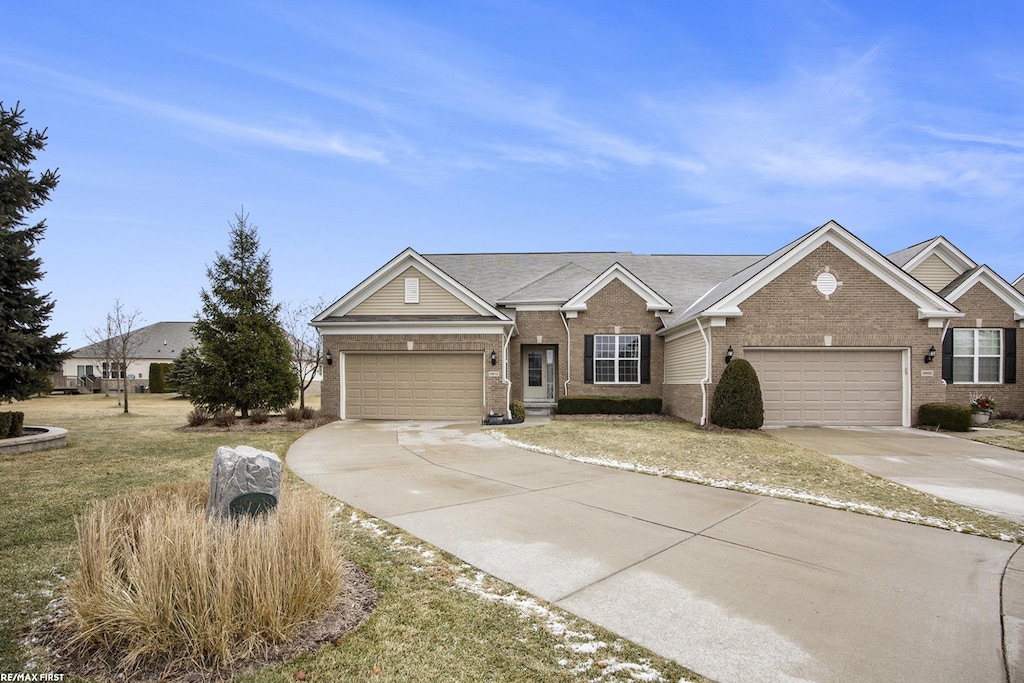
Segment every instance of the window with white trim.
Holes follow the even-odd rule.
[[[102,379],[124,379],[124,368],[121,363],[116,361],[108,364],[107,362],[102,363]]]
[[[958,383],[1001,383],[1003,367],[1003,342],[1001,329],[975,329],[953,328],[953,382]]]
[[[594,335],[594,383],[640,384],[640,335]]]

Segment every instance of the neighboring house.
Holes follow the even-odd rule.
[[[183,350],[197,345],[192,333],[193,322],[160,322],[132,331],[141,342],[135,354],[136,359],[123,369],[117,362],[104,357],[104,346],[102,342],[86,346],[72,351],[70,356],[63,364],[62,372],[53,378],[55,390],[77,389],[83,392],[115,390],[121,385],[121,381],[127,374],[130,387],[148,387],[149,370],[152,363],[172,363]]]
[[[564,395],[661,396],[665,412],[699,423],[706,422],[709,403],[728,358],[747,358],[761,381],[767,425],[911,425],[921,404],[936,401],[968,402],[971,391],[989,393],[1003,409],[1024,411],[1024,393],[1017,386],[1016,332],[1024,315],[1024,295],[986,266],[980,266],[944,238],[937,237],[885,257],[835,222],[829,222],[767,256],[638,255],[627,252],[422,255],[408,248],[321,313],[311,322],[322,334],[327,355],[322,402],[324,412],[346,418],[478,419],[487,413],[506,414],[510,400],[522,399],[528,407],[548,408]]]
[[[71,351],[71,357],[63,363],[62,373],[53,376],[54,388],[58,391],[78,391],[82,393],[97,391],[115,390],[121,386],[121,380],[128,374],[130,387],[148,387],[149,368],[151,363],[172,363],[184,349],[198,346],[192,331],[194,322],[160,322],[133,331],[140,341],[135,360],[125,368],[104,358],[104,346],[102,342]],[[305,393],[307,397],[319,395],[322,382],[322,367],[318,369]],[[297,342],[289,337],[294,347]]]
[[[1012,283],[1013,287],[1019,291],[1024,292],[1024,273]]]

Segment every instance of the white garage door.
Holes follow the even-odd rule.
[[[481,354],[345,354],[346,417],[366,419],[442,419],[479,420],[483,413],[483,359]]]
[[[744,349],[744,356],[752,365],[757,373],[763,394],[766,425],[901,425],[903,421],[903,389],[902,352],[898,350],[794,350]]]

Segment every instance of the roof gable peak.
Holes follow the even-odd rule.
[[[571,298],[560,308],[564,311],[585,311],[590,298],[615,279],[621,282],[646,301],[648,311],[672,311],[672,304],[636,276],[620,263],[615,262],[579,292]]]
[[[425,258],[410,247],[404,250],[375,272],[329,306],[312,320],[312,324],[323,323],[329,318],[338,318],[347,314],[409,268],[413,266],[427,277],[481,316],[493,317],[504,322],[510,322],[509,318]]]

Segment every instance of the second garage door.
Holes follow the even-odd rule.
[[[479,420],[483,412],[483,360],[480,354],[350,354],[345,356],[345,401],[347,418],[376,419],[436,419]]]
[[[743,354],[757,372],[763,394],[766,425],[903,425],[903,409],[902,351],[898,350],[809,350],[746,349]]]

